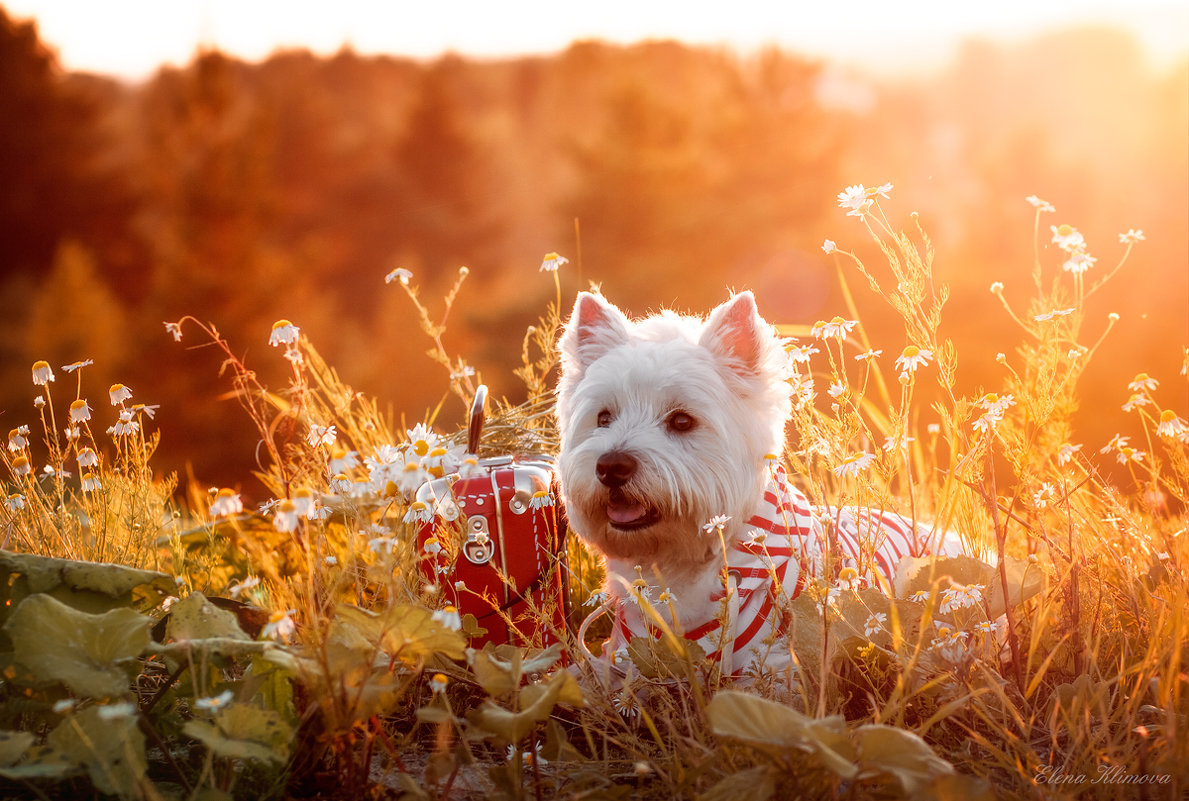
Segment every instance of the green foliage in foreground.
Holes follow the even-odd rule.
[[[1004,364],[1002,391],[971,399],[956,393],[957,354],[939,332],[947,291],[932,284],[929,240],[891,233],[870,189],[842,193],[888,259],[884,275],[826,243],[903,317],[906,343],[888,382],[867,331],[843,317],[802,330],[815,340],[789,345],[796,362],[794,432],[786,458],[810,496],[896,510],[965,534],[979,557],[904,562],[893,595],[852,585],[845,574],[817,580],[782,610],[789,620],[794,669],[781,676],[761,669],[734,681],[677,632],[631,643],[624,676],[570,658],[595,645],[598,625],[584,644],[467,647],[477,623],[444,607],[442,588],[420,581],[412,488],[470,456],[422,423],[397,438],[372,402],[346,388],[289,321],[278,321],[271,339],[292,365],[292,382],[283,393],[261,387],[214,328],[189,319],[166,326],[174,335],[195,326],[224,351],[236,394],[260,431],[264,465],[258,478],[276,500],[250,513],[230,488],[175,503],[173,478],[152,475],[151,407],[132,405],[125,386],[108,390],[116,418],[106,441],[94,434],[80,374],[68,418],[56,419],[49,365],[34,365],[45,456],[36,455],[28,427],[13,428],[3,460],[11,478],[0,520],[8,550],[0,551],[0,774],[4,794],[46,798],[100,794],[130,799],[391,798],[674,798],[764,801],[783,798],[1092,798],[1177,797],[1189,786],[1186,682],[1189,630],[1185,502],[1189,501],[1189,430],[1176,412],[1160,408],[1157,380],[1142,374],[1128,384],[1144,447],[1118,435],[1095,461],[1072,439],[1077,379],[1112,323],[1084,345],[1082,301],[1103,285],[1067,269],[1047,283],[1038,259],[1030,311],[1017,314],[998,281],[992,288],[1026,337]],[[499,409],[486,432],[485,453],[553,449],[548,390],[561,289],[556,303],[526,337],[519,375],[532,390],[527,406]],[[479,377],[443,346],[445,329],[406,286],[456,395],[469,398]],[[571,583],[576,609],[592,598],[600,578],[596,559],[571,543]],[[935,372],[941,401],[920,409],[921,381]],[[1123,488],[1106,479],[1103,460],[1127,471]],[[1077,260],[1075,230],[1052,228]],[[446,298],[445,321],[466,274]]]

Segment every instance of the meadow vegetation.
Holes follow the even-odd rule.
[[[346,386],[293,321],[257,333],[289,377],[282,389],[266,385],[212,323],[188,317],[165,323],[180,351],[196,342],[218,350],[242,411],[255,427],[259,482],[272,499],[252,509],[233,487],[183,493],[150,466],[158,443],[152,385],[93,387],[91,362],[32,365],[32,422],[14,424],[3,453],[0,770],[7,794],[46,798],[100,793],[128,799],[335,798],[997,798],[1178,798],[1189,785],[1189,700],[1187,696],[1189,427],[1175,406],[1177,375],[1118,374],[1119,418],[1134,417],[1143,436],[1087,443],[1070,420],[1083,396],[1078,384],[1116,320],[1086,312],[1086,300],[1114,282],[1143,232],[1122,233],[1113,252],[1088,253],[1084,237],[1035,196],[1035,259],[1006,269],[977,306],[1018,324],[1018,341],[985,343],[999,368],[999,382],[972,395],[958,390],[962,357],[946,334],[950,291],[935,275],[933,246],[915,216],[895,226],[883,210],[892,187],[850,187],[837,196],[846,227],[822,248],[835,262],[842,306],[833,320],[782,326],[794,366],[795,411],[784,460],[811,499],[885,508],[962,533],[977,556],[904,566],[895,598],[842,573],[823,575],[787,605],[796,669],[788,686],[725,676],[677,636],[633,643],[628,681],[613,687],[579,682],[563,665],[601,580],[598,562],[571,537],[567,578],[574,608],[568,643],[467,649],[470,626],[420,574],[416,530],[428,517],[412,498],[424,481],[473,468],[476,455],[556,450],[550,394],[565,265],[551,258],[540,280],[553,299],[524,338],[519,376],[530,399],[495,409],[478,454],[466,453],[462,433],[437,430],[434,419],[396,427],[373,399]],[[421,298],[413,272],[393,270],[386,289],[404,294],[428,341],[446,392],[468,401],[482,377],[446,344],[446,325],[471,298],[463,269],[441,303]],[[853,299],[861,293],[885,301],[902,325],[896,328],[864,325]],[[856,256],[860,242],[877,248],[878,260]]]

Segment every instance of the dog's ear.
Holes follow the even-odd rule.
[[[627,317],[618,309],[598,295],[588,292],[579,292],[574,308],[560,341],[564,365],[568,368],[577,368],[580,372],[611,349],[627,342],[629,337]]]
[[[736,372],[746,377],[753,376],[760,372],[767,339],[772,337],[766,324],[758,314],[753,293],[744,290],[717,307],[712,311],[701,333],[699,344],[708,349]]]

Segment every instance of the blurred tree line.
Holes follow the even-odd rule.
[[[997,383],[993,350],[978,346],[1003,323],[987,287],[993,279],[1025,290],[1032,260],[1032,209],[1022,198],[1038,193],[1060,210],[1045,221],[1078,225],[1102,265],[1114,265],[1117,233],[1135,226],[1148,236],[1123,280],[1102,301],[1125,316],[1105,358],[1173,378],[1189,319],[1189,86],[1186,65],[1157,75],[1127,35],[1099,30],[1071,31],[1010,48],[972,42],[947,71],[916,81],[880,82],[774,50],[746,56],[663,41],[624,47],[583,41],[554,56],[477,62],[451,56],[432,61],[282,51],[258,65],[203,51],[185,68],[164,68],[142,85],[62,71],[32,25],[0,11],[0,372],[0,411],[11,427],[35,421],[28,365],[40,358],[59,366],[90,357],[83,388],[98,408],[110,382],[126,383],[141,403],[162,404],[160,469],[191,471],[204,483],[242,483],[255,459],[255,436],[227,392],[217,353],[192,336],[175,344],[161,324],[189,314],[213,322],[266,384],[282,386],[286,367],[266,342],[273,320],[291,318],[354,388],[379,396],[410,424],[439,403],[445,383],[401,289],[382,280],[395,267],[409,268],[432,310],[464,264],[471,272],[450,321],[446,344],[473,363],[496,392],[516,400],[520,335],[553,298],[553,282],[536,270],[544,252],[557,250],[572,260],[562,271],[563,303],[593,280],[617,303],[638,314],[662,306],[704,311],[732,289],[755,288],[772,321],[810,323],[845,311],[822,240],[827,236],[868,255],[861,226],[835,209],[834,196],[848,184],[893,182],[895,214],[916,210],[938,247],[940,274],[956,288],[951,327],[971,385]],[[1126,400],[1125,387],[1102,385],[1104,410]],[[461,403],[443,407],[444,426],[461,419]],[[863,319],[878,322],[884,312],[873,305]]]

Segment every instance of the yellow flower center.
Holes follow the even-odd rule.
[[[1171,423],[1176,417],[1175,411],[1171,410],[1165,410],[1161,413],[1160,422],[1162,424]]]
[[[1068,224],[1063,224],[1057,227],[1057,233],[1059,236],[1066,237],[1070,236],[1074,230],[1072,226]]]
[[[916,358],[920,353],[920,349],[916,346],[910,345],[903,349],[902,356],[909,358]]]

